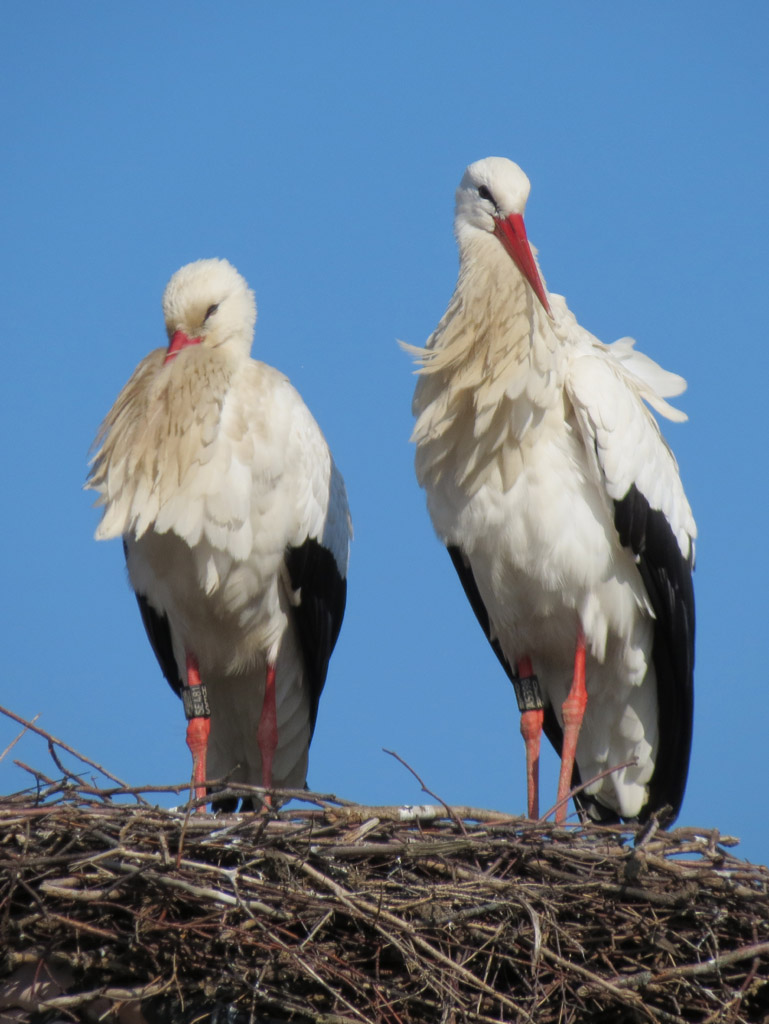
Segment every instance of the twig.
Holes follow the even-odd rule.
[[[171,987],[172,982],[164,981],[131,988],[112,988],[108,987],[72,995],[65,995],[42,1000],[35,1005],[35,1011],[39,1013],[56,1009],[70,1009],[90,1003],[98,999],[106,999],[116,1002],[122,1002],[145,999],[162,993]]]
[[[441,804],[444,808],[448,816],[457,824],[464,835],[467,835],[467,831],[461,819],[455,815],[447,803],[439,796],[427,787],[422,779],[419,775],[400,755],[393,751],[386,748],[382,748],[385,753],[393,757],[397,760],[414,776],[421,786],[422,791],[426,793]]]
[[[59,783],[45,775],[42,771],[35,769],[18,759],[14,759],[14,764],[18,767],[32,775],[36,780],[39,786],[41,781],[48,786],[57,787]]]
[[[609,775],[624,768],[630,767],[637,764],[637,758],[631,758],[631,759],[607,768],[598,773],[588,780],[571,789],[567,796],[559,800],[546,812],[538,820],[539,823],[543,823],[553,814],[572,799],[578,794],[596,782]]]
[[[128,788],[128,784],[108,771],[100,765],[77,751],[70,746],[33,723],[36,719],[29,721],[12,712],[4,706],[0,706],[0,712],[30,730],[47,740],[49,744],[54,744],[60,747],[86,764],[100,772],[101,774],[122,786]],[[141,797],[137,796],[139,802],[146,803]]]
[[[602,990],[612,995],[621,1002],[631,1006],[647,1015],[654,1022],[654,1016],[643,1004],[639,996],[635,993],[629,993],[622,990],[616,981],[610,982],[579,964],[563,957],[553,950],[544,947],[542,951],[545,958],[557,964],[566,971],[571,971],[591,980],[593,984],[590,986],[591,994],[595,991]],[[577,991],[579,995],[587,991],[589,986],[585,986]]]
[[[463,805],[412,805],[376,805],[356,804],[352,802],[343,806],[332,808],[327,811],[309,812],[305,810],[288,810],[280,812],[282,818],[298,819],[315,814],[321,818],[330,817],[336,822],[343,822],[348,825],[363,823],[375,817],[383,821],[407,823],[427,823],[436,822],[447,819],[455,821],[457,817],[465,821],[472,821],[495,825],[513,824],[518,825],[528,824],[528,820],[519,815],[512,815],[502,812]]]
[[[0,763],[10,751],[23,737],[29,729],[29,725],[25,725],[21,732],[14,738],[0,754]],[[40,712],[30,721],[33,725],[40,717]]]
[[[343,887],[308,864],[299,862],[297,858],[290,858],[299,869],[330,890],[345,904],[351,909],[357,918],[362,910],[367,915],[374,915],[375,926],[385,938],[391,940],[392,936],[377,921],[383,921],[407,933],[410,941],[434,960],[449,967],[463,978],[466,983],[489,994],[527,1021],[535,1024],[533,1018],[519,1005],[501,992],[496,991],[490,986],[455,962],[425,940],[406,922],[394,915],[355,896]]]
[[[673,978],[684,978],[710,974],[718,971],[725,966],[748,959],[769,955],[769,942],[763,942],[739,948],[701,962],[668,968],[658,972],[648,971],[639,972],[633,975],[616,980],[614,984],[619,988],[641,988],[650,985],[657,985]]]

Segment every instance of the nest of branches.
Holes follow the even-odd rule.
[[[61,782],[38,774],[38,790],[0,800],[0,1020],[158,1022],[314,1022],[318,1024],[461,1022],[758,1022],[769,1017],[769,869],[740,861],[728,851],[737,842],[712,830],[559,826],[469,808],[360,806],[329,796],[302,793],[302,806],[244,815],[213,815],[151,806],[147,790],[87,785],[69,772]]]

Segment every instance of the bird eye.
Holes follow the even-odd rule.
[[[213,304],[209,306],[207,310],[204,318],[204,322],[218,310],[220,304],[216,303],[218,304]]]
[[[492,194],[486,185],[481,185],[478,189],[478,194],[480,198],[488,200],[495,204]]]

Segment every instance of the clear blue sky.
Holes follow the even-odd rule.
[[[288,373],[323,427],[347,481],[355,528],[347,615],[322,702],[309,770],[312,787],[371,803],[421,802],[413,778],[380,748],[394,748],[447,802],[524,811],[524,767],[514,696],[472,615],[445,552],[433,535],[411,463],[411,365],[395,339],[422,344],[442,313],[454,286],[457,260],[452,231],[453,192],[467,162],[494,154],[520,162],[533,183],[526,221],[550,288],[564,294],[582,323],[606,342],[630,333],[644,351],[687,378],[686,425],[666,425],[698,523],[696,725],[689,788],[679,822],[738,834],[746,858],[769,861],[767,579],[767,138],[769,9],[763,2],[489,3],[52,3],[29,1],[3,7],[0,275],[4,367],[0,380],[4,476],[0,523],[4,577],[2,701],[134,784],[182,782],[190,772],[181,705],[160,676],[125,579],[120,545],[92,540],[98,516],[83,490],[87,453],[100,421],[139,359],[165,341],[160,304],[164,283],[180,265],[203,256],[228,257],[254,287],[260,312],[254,354]],[[0,765],[0,792],[20,789],[29,778],[9,763],[14,756],[53,772],[43,741],[25,738]],[[555,792],[555,759],[547,750],[543,803]],[[16,733],[16,725],[0,719],[0,751]]]

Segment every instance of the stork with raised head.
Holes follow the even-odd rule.
[[[646,820],[656,811],[666,823],[678,815],[687,779],[693,711],[694,612],[692,577],[696,528],[676,462],[646,404],[673,421],[687,418],[663,399],[683,392],[686,382],[635,350],[631,338],[604,345],[577,323],[561,296],[548,293],[524,226],[523,215],[530,188],[526,174],[511,160],[491,157],[469,165],[456,193],[455,231],[460,257],[459,279],[447,310],[423,349],[413,349],[421,364],[414,398],[416,469],[438,537],[445,543],[474,611],[504,669],[516,687],[526,748],[529,816],[537,818],[539,744],[542,727],[562,757],[558,820],[564,820],[570,788],[604,773],[576,798],[581,810],[595,820]]]
[[[197,797],[206,796],[206,780],[270,787],[304,787],[309,748],[328,665],[343,619],[351,525],[344,483],[318,425],[285,375],[249,357],[257,311],[253,293],[227,260],[204,259],[181,268],[170,280],[162,300],[169,346],[154,350],[139,364],[104,421],[96,441],[87,487],[97,490],[104,513],[96,534],[98,539],[122,537],[130,582],[135,591],[146,632],[166,679],[184,702]],[[215,801],[213,806],[232,811],[237,801]]]

